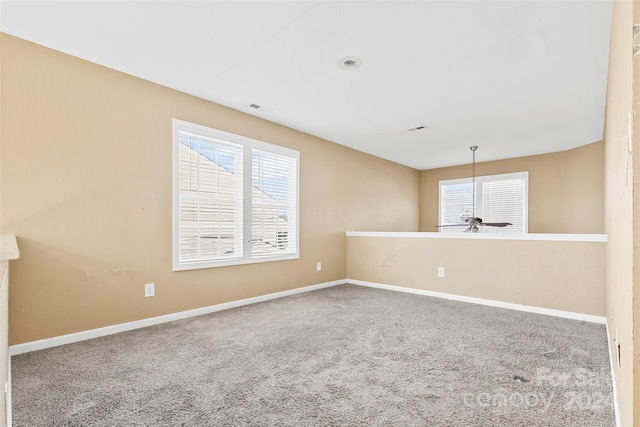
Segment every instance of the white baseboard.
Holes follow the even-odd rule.
[[[409,293],[440,298],[478,304],[490,306],[553,316],[601,324],[606,324],[606,317],[585,314],[531,306],[478,298],[438,292],[377,283],[351,279],[347,279],[346,283],[369,287]]]
[[[597,316],[536,307],[444,293],[390,285],[351,279],[335,281],[249,298],[175,313],[79,332],[11,346],[8,353],[12,356],[62,345],[113,334],[211,313],[297,294],[335,286],[347,283],[363,286],[416,294],[490,306],[548,315],[602,324],[606,324],[606,318]]]
[[[616,378],[614,366],[614,359],[611,347],[611,343],[609,329],[609,325],[607,321],[606,325],[607,345],[609,356],[611,371],[612,386],[613,392],[614,408],[614,412],[616,423],[616,427],[622,427],[621,420],[617,391]]]
[[[12,356],[62,345],[146,327],[197,316],[238,307],[257,303],[334,286],[344,284],[345,280],[338,280],[336,281],[328,282],[285,291],[268,294],[225,303],[149,318],[66,335],[10,346],[9,351],[10,356]]]
[[[81,332],[10,346],[8,353],[12,356],[85,340],[160,324],[229,309],[312,291],[344,284],[350,284],[434,297],[509,309],[591,322],[605,325],[607,333],[607,345],[609,349],[616,427],[621,427],[613,360],[609,338],[609,330],[606,317],[597,316],[551,309],[523,305],[451,294],[383,284],[352,279],[340,280],[254,297],[156,317]],[[9,368],[9,391],[7,395],[7,425],[11,427],[11,398],[10,394],[11,386],[11,376]]]

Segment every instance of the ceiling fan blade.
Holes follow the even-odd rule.
[[[468,224],[466,223],[463,223],[459,224],[451,224],[439,225],[433,226],[437,228],[450,227],[468,227]]]
[[[485,226],[500,227],[504,227],[510,225],[514,225],[508,222],[492,222],[486,223],[488,222],[483,222],[478,224],[478,225]]]

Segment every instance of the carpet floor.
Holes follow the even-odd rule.
[[[470,426],[615,426],[606,332],[603,325],[351,285],[343,285],[12,357],[13,426]]]

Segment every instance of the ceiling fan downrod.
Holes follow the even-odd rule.
[[[472,212],[472,217],[474,218],[476,217],[475,210],[476,185],[475,180],[476,175],[475,168],[475,153],[478,148],[478,146],[471,146],[470,149],[471,150],[473,154],[472,173],[473,178],[472,183],[472,207],[473,205]]]

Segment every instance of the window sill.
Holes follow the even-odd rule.
[[[298,253],[293,255],[264,257],[251,259],[233,259],[217,261],[207,261],[176,264],[173,265],[173,271],[183,271],[203,269],[222,267],[237,266],[242,265],[262,263],[282,261],[299,259],[300,257]]]

